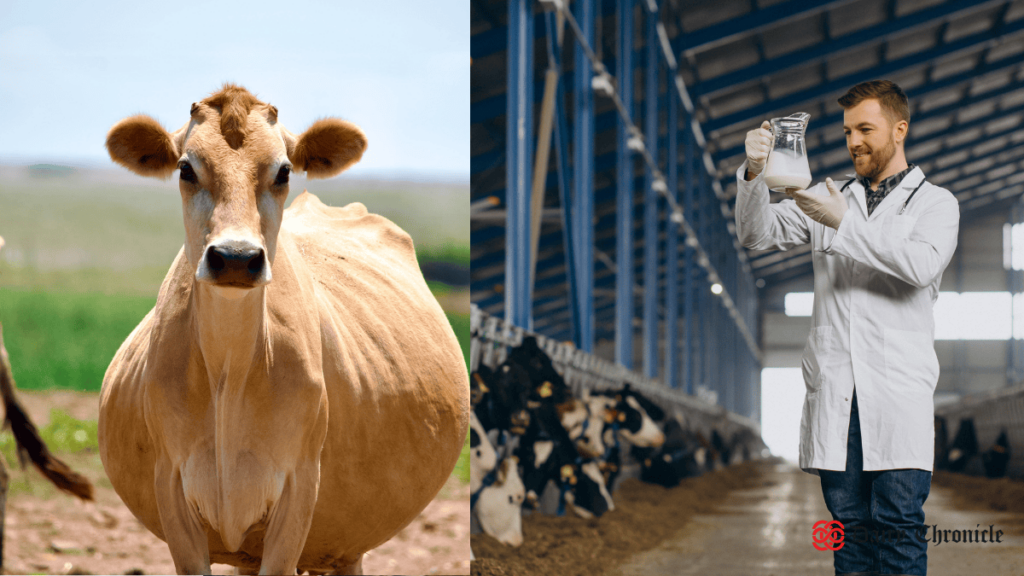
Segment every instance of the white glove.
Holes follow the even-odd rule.
[[[763,170],[769,153],[772,147],[773,139],[770,129],[770,122],[764,121],[760,128],[749,131],[746,138],[745,143],[746,152],[748,163],[748,170],[751,175],[755,176]]]
[[[848,208],[845,198],[831,178],[826,178],[826,186],[829,192],[829,196],[823,196],[802,190],[787,191],[787,194],[794,198],[797,205],[811,219],[837,230]]]

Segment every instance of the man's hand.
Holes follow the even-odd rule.
[[[770,131],[770,122],[764,121],[760,128],[749,131],[746,136],[745,145],[748,163],[748,180],[760,173],[764,168],[769,153],[772,147],[772,134]]]
[[[830,177],[826,178],[826,185],[829,193],[827,197],[809,193],[804,190],[796,190],[786,193],[793,198],[800,209],[812,219],[827,226],[837,229],[848,209],[848,205],[843,195]]]

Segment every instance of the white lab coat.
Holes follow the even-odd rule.
[[[811,242],[814,277],[814,301],[811,327],[802,360],[806,392],[802,413],[799,467],[816,475],[819,469],[845,471],[852,393],[856,385],[861,430],[864,471],[911,468],[932,471],[934,448],[934,394],[940,367],[934,349],[933,305],[938,296],[941,277],[956,248],[959,224],[959,204],[949,190],[924,182],[902,214],[898,213],[914,188],[926,177],[916,166],[868,216],[864,187],[855,180],[843,192],[849,207],[837,231],[808,218],[790,198],[772,205],[762,174],[750,182],[745,181],[746,162],[739,168],[736,213],[737,232],[742,245],[752,249],[788,249]],[[824,181],[808,189],[813,193],[828,195]]]

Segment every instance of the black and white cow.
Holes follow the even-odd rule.
[[[986,476],[990,478],[1000,478],[1005,476],[1007,467],[1011,456],[1009,442],[1006,430],[1004,429],[990,449],[982,453],[982,460],[985,470]]]
[[[514,363],[505,362],[493,371],[482,365],[477,371],[472,374],[471,380],[479,391],[475,393],[471,390],[471,396],[478,395],[479,399],[474,409],[484,430],[489,433],[496,430],[518,435],[522,435],[529,424],[529,412],[527,404],[531,383],[525,369]]]
[[[471,412],[470,441],[470,482],[471,494],[476,494],[480,489],[484,479],[496,466],[497,462],[496,453],[475,413]]]
[[[603,430],[603,439],[606,449],[600,465],[607,486],[614,487],[623,465],[623,456],[631,447],[656,448],[665,442],[665,435],[655,421],[665,419],[664,411],[648,399],[631,388],[627,382],[621,389],[599,392],[592,395],[591,410],[603,414],[605,422]]]
[[[939,470],[944,470],[948,468],[949,433],[945,417],[939,416],[935,416],[934,455],[934,469]]]
[[[948,451],[948,470],[955,472],[962,472],[966,467],[971,458],[977,455],[979,450],[973,418],[965,418],[961,420],[958,432]]]
[[[665,442],[659,449],[651,448],[633,447],[633,456],[641,465],[641,480],[647,482],[669,487],[677,486],[682,479],[701,475],[705,471],[707,451],[695,434],[685,429],[676,417],[668,417],[664,423]]]
[[[603,456],[606,450],[602,437],[603,428],[605,423],[604,414],[599,404],[594,402],[586,390],[581,397],[557,405],[562,425],[566,429],[581,455],[587,458],[597,458]]]
[[[563,425],[556,405],[552,402],[545,401],[531,409],[531,422],[526,432],[520,440],[517,452],[523,467],[523,479],[529,504],[536,505],[550,481],[559,492],[559,512],[563,511],[567,503],[580,517],[598,517],[615,507],[595,462],[581,454],[577,446]]]
[[[726,441],[718,426],[712,427],[706,436],[696,429],[687,429],[679,419],[667,416],[662,408],[629,386],[575,397],[535,337],[526,336],[521,345],[511,349],[505,362],[492,371],[483,365],[472,377],[472,399],[479,426],[495,443],[499,465],[486,481],[472,486],[476,503],[499,488],[521,486],[527,507],[561,514],[568,511],[585,518],[598,517],[615,508],[610,491],[622,469],[624,456],[639,460],[642,480],[673,487],[686,478],[760,454],[764,444],[753,431],[739,430]],[[490,533],[510,534],[518,530],[508,520],[506,507],[516,504],[516,496],[488,499],[497,512],[489,515]],[[478,518],[481,513],[478,502],[473,509]],[[520,468],[512,479],[515,460]]]
[[[503,459],[497,467],[494,482],[481,488],[472,507],[483,531],[501,542],[513,546],[519,546],[523,543],[522,522],[522,507],[525,495],[524,487],[517,470],[516,460],[513,456]]]
[[[711,436],[711,444],[715,451],[717,457],[716,466],[716,470],[728,465],[731,461],[731,447],[727,445],[722,436],[717,429],[712,429]]]
[[[760,436],[755,433],[752,429],[746,428],[741,428],[733,434],[731,442],[732,446],[731,464],[735,464],[761,457],[762,452],[767,448]]]
[[[620,390],[596,393],[593,397],[601,403],[601,408],[608,416],[606,429],[611,430],[620,438],[635,446],[648,447],[657,447],[665,442],[664,434],[656,422],[665,419],[664,411],[648,399],[631,388],[628,383]]]
[[[555,368],[551,359],[540,347],[535,336],[525,336],[520,346],[511,349],[507,359],[505,363],[518,365],[524,369],[528,379],[531,383],[530,400],[537,401],[550,401],[556,404],[561,404],[569,401],[573,398],[571,389],[567,386],[563,378]]]

